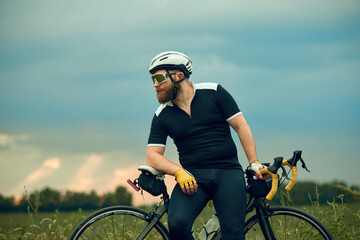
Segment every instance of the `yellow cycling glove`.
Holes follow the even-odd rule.
[[[175,172],[174,175],[176,178],[176,180],[179,184],[181,188],[185,188],[185,187],[190,185],[192,184],[196,184],[196,181],[192,174],[185,170],[186,169],[181,168]]]

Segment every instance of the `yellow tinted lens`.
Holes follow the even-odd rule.
[[[155,84],[156,81],[158,84],[161,84],[166,81],[166,76],[163,74],[154,74],[156,75],[152,75],[151,77],[154,84]]]

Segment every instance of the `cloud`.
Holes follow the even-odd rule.
[[[22,142],[28,140],[29,138],[29,136],[24,134],[22,135],[17,135],[1,134],[0,132],[0,147],[10,147],[15,146],[18,142]]]
[[[68,186],[68,190],[69,189],[73,191],[87,191],[91,189],[96,181],[97,177],[96,175],[96,171],[103,161],[103,156],[98,155],[96,154],[92,154],[85,162],[76,173],[74,177],[71,181]]]
[[[22,181],[15,187],[11,190],[11,194],[17,196],[21,195],[25,186],[28,190],[29,186],[31,188],[35,186],[33,185],[53,174],[55,170],[57,170],[60,166],[60,159],[56,158],[50,158],[52,159],[47,159],[43,162],[43,166],[39,168],[31,173]]]
[[[57,158],[50,158],[52,159],[48,159],[43,162],[43,166],[49,168],[54,169],[58,169],[60,166],[60,160]]]

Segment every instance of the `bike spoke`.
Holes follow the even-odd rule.
[[[301,219],[297,219],[296,228],[294,229],[298,229],[299,228],[300,220]],[[298,232],[294,230],[293,234],[291,238],[293,239],[294,238],[296,233]],[[304,237],[303,239],[305,239]]]
[[[93,227],[89,227],[96,236],[100,239],[101,239],[100,235],[95,231]]]
[[[298,240],[303,239],[309,239],[313,240],[318,239],[323,239],[328,240],[332,239],[331,235],[328,231],[317,219],[306,213],[300,210],[286,207],[277,207],[270,211],[269,215],[267,217],[271,227],[270,231],[274,233],[276,239]],[[255,214],[251,219],[248,220],[245,227],[246,235],[246,239],[267,239],[267,237],[263,234],[260,226],[259,219]]]
[[[307,232],[303,239],[307,239],[307,236],[311,237],[309,239],[313,238],[312,237],[311,235],[313,235],[311,233],[314,229],[314,227],[311,227]]]
[[[284,221],[285,235],[285,240],[287,239],[287,233],[286,235],[287,229],[287,215],[284,216]]]
[[[108,238],[108,234],[105,228],[104,224],[102,220],[100,220],[100,223],[104,233],[107,239],[107,240],[111,240]]]
[[[138,220],[136,217],[136,219],[132,233],[132,237],[134,238],[135,231],[137,224]]]
[[[123,219],[122,223],[123,221],[122,231],[122,235],[126,234],[125,233],[125,226],[124,222],[125,224],[125,219],[126,215],[123,215]]]
[[[115,225],[114,218],[113,214],[111,219],[112,223],[112,232],[115,237]]]

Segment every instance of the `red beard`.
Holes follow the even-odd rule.
[[[170,101],[171,99],[172,101],[173,92],[173,88],[172,86],[168,88],[156,89],[157,95],[157,96],[159,103],[163,104]]]

